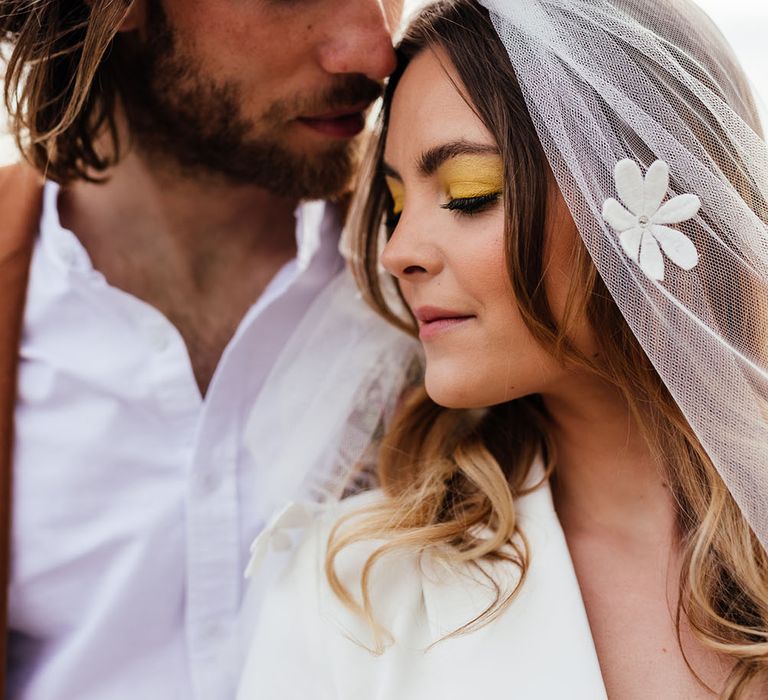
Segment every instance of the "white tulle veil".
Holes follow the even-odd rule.
[[[742,72],[727,43],[709,18],[689,0],[482,0],[506,49],[550,165],[596,268],[632,330],[700,440],[763,546],[768,548],[768,229],[768,153],[751,95]]]
[[[259,394],[245,427],[245,447],[270,471],[259,497],[263,512],[274,512],[291,500],[325,501],[341,498],[345,489],[361,490],[371,486],[364,481],[371,475],[377,441],[414,369],[416,346],[412,339],[377,316],[362,299],[350,272],[344,271],[316,298],[284,348]]]

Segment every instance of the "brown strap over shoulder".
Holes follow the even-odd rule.
[[[0,169],[0,587],[2,597],[0,603],[0,699],[5,696],[8,628],[8,590],[10,571],[11,503],[12,487],[12,464],[14,405],[16,400],[19,347],[29,270],[34,241],[38,230],[42,204],[43,178],[27,165],[18,164]]]

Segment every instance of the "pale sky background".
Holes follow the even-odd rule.
[[[751,82],[762,111],[764,125],[768,131],[768,3],[764,0],[698,0],[698,4],[707,11],[731,43]]]
[[[743,65],[751,81],[762,110],[764,124],[768,130],[768,2],[764,0],[697,0],[700,6],[705,9],[720,27],[733,46]],[[0,163],[12,161],[16,158],[12,143],[0,128]],[[426,3],[424,0],[405,0],[406,12]],[[0,114],[0,127],[4,126],[4,117]]]

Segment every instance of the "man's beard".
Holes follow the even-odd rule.
[[[295,153],[279,141],[278,130],[295,116],[328,113],[338,109],[375,100],[381,93],[381,85],[361,75],[346,76],[321,93],[299,98],[289,103],[275,103],[256,121],[243,114],[240,89],[236,83],[216,83],[188,58],[180,54],[174,33],[158,1],[148,2],[148,36],[143,42],[136,37],[123,37],[115,56],[121,96],[133,144],[151,163],[153,158],[159,167],[170,167],[191,175],[220,177],[235,185],[256,185],[284,197],[308,199],[325,198],[346,193],[359,163],[359,139],[339,140],[313,153]]]

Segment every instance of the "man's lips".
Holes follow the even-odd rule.
[[[476,317],[472,314],[429,306],[425,306],[414,309],[414,313],[419,325],[419,335],[422,340],[427,340],[454,328]]]
[[[365,127],[365,113],[370,105],[368,102],[335,110],[322,114],[298,117],[297,121],[319,133],[337,138],[351,138],[362,132]]]

